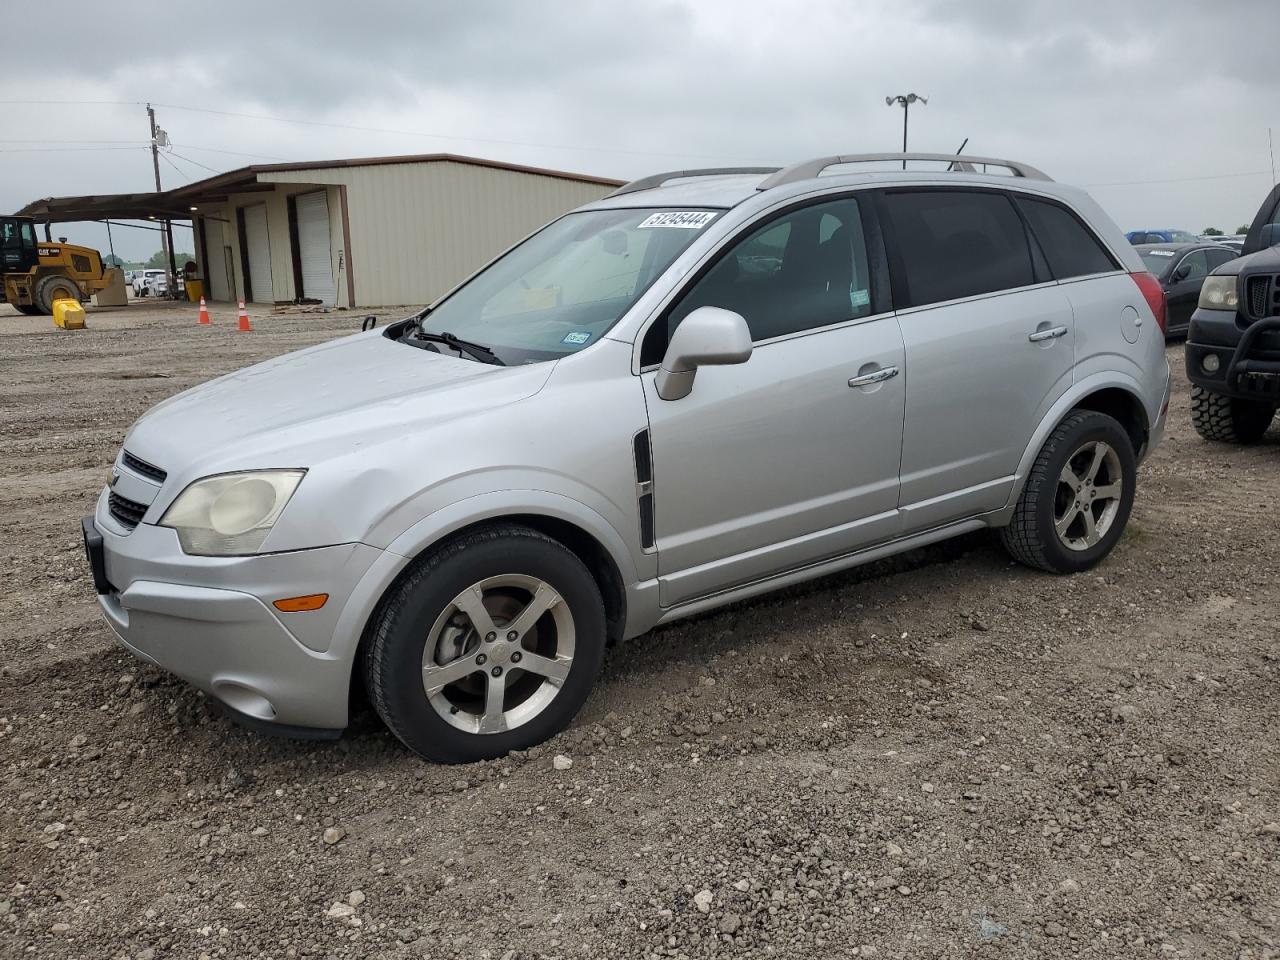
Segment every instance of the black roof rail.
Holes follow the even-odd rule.
[[[672,171],[648,176],[626,183],[607,196],[614,197],[658,187],[671,180],[702,177],[742,174],[777,174],[782,168],[775,166],[750,166],[748,167],[726,167],[706,168]]]
[[[974,167],[978,165],[998,166],[1008,169],[1014,177],[1048,181],[1052,179],[1036,168],[1018,161],[976,156],[930,153],[873,153],[867,154],[833,155],[800,162],[781,169],[761,182],[757,189],[762,191],[785,184],[815,178],[829,167],[846,164],[918,160],[948,163],[947,171],[975,172]]]

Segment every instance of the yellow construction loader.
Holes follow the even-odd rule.
[[[34,220],[24,217],[2,216],[0,220],[0,302],[8,302],[25,314],[52,314],[54,300],[66,298],[82,301],[109,285],[99,252],[90,248],[63,243],[41,242],[37,240]]]

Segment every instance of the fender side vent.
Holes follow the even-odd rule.
[[[635,471],[637,483],[649,483],[652,479],[652,469],[648,430],[642,430],[635,435],[633,442],[634,450]]]
[[[654,525],[653,498],[651,493],[646,493],[639,498],[639,508],[641,544],[644,549],[651,549],[654,545]]]
[[[648,429],[637,432],[633,439],[633,451],[639,514],[641,547],[645,550],[651,550],[655,544],[655,524],[652,487],[652,463]]]

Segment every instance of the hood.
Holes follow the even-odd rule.
[[[130,453],[171,473],[189,478],[219,471],[278,466],[307,467],[333,453],[344,453],[412,423],[460,416],[520,400],[537,392],[545,383],[555,363],[500,367],[407,346],[370,331],[277,357],[189,389],[156,405],[133,425],[124,442]]]

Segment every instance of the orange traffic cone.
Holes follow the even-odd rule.
[[[207,308],[205,299],[202,295],[200,299],[199,308],[198,322],[203,325],[208,325],[212,323]]]
[[[238,331],[247,332],[252,330],[244,301],[240,300],[238,303]]]

